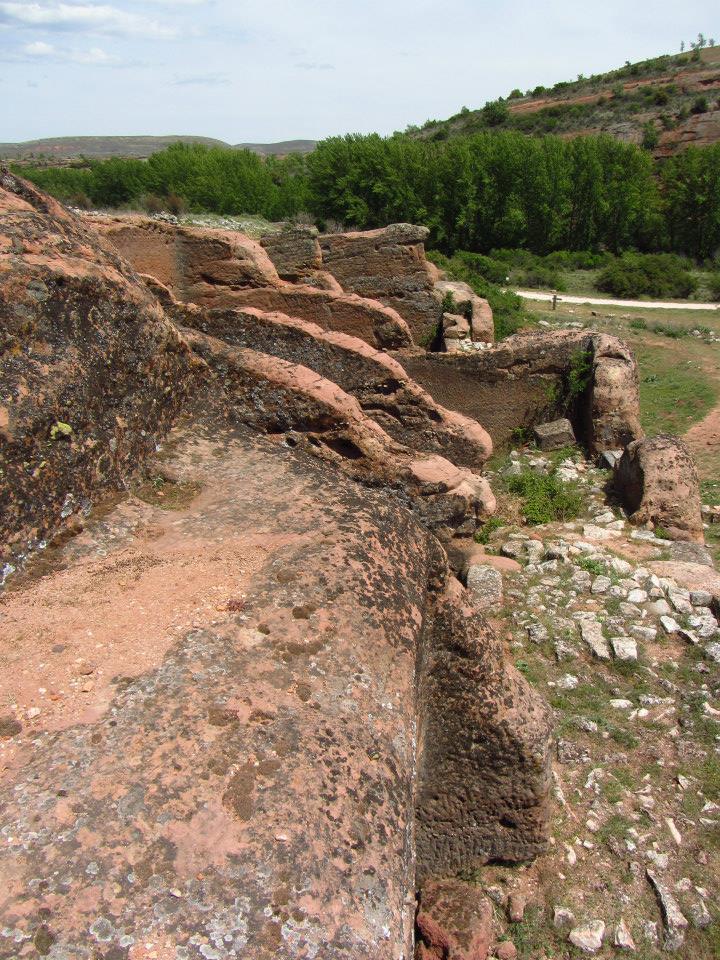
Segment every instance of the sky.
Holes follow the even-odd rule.
[[[524,89],[612,69],[624,63],[676,51],[700,32],[720,39],[720,8],[715,0],[595,0],[333,0],[0,0],[0,143],[54,136],[195,134],[235,143],[311,139],[351,132],[388,134],[431,118],[445,118],[466,105],[473,109],[516,88]]]

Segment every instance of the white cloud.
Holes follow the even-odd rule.
[[[100,47],[95,47],[85,50],[59,48],[43,41],[34,41],[23,46],[18,53],[11,55],[8,59],[27,62],[41,59],[45,62],[82,64],[94,66],[111,65],[116,65],[121,62],[118,57],[109,54]]]
[[[22,52],[32,57],[46,57],[54,54],[55,48],[50,44],[41,41],[37,41],[26,45],[22,48]]]
[[[136,36],[158,39],[169,39],[177,36],[177,30],[141,15],[104,4],[85,3],[73,4],[62,2],[19,2],[15,0],[3,0],[0,4],[0,22],[13,26],[40,28],[48,30],[71,30],[102,34]]]

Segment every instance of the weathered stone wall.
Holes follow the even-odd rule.
[[[27,547],[48,541],[64,519],[81,509],[95,492],[119,485],[166,433],[193,385],[197,361],[130,267],[103,247],[96,235],[52,200],[4,170],[0,174],[0,378],[0,564],[14,564]]]
[[[513,443],[513,433],[565,414],[571,419],[577,436],[593,453],[622,447],[641,436],[637,366],[629,348],[616,338],[584,331],[561,331],[545,333],[535,332],[511,336],[491,349],[475,354],[442,354],[417,351],[401,351],[394,354],[412,378],[427,390],[438,403],[476,419],[488,430],[497,448],[501,449]],[[580,361],[584,355],[590,360],[587,388],[572,396],[572,372],[580,373]]]
[[[320,242],[324,266],[340,283],[344,289],[382,302],[395,309],[410,325],[415,343],[425,344],[434,336],[441,314],[440,299],[434,293],[434,270],[425,258],[424,243],[429,233],[428,228],[407,224],[395,224],[378,230],[321,235]]]

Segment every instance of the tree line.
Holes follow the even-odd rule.
[[[335,223],[364,230],[402,221],[426,224],[431,229],[431,245],[451,256],[457,249],[485,253],[495,248],[523,247],[543,256],[556,250],[675,251],[705,261],[720,253],[720,144],[687,150],[667,160],[657,161],[644,149],[603,135],[563,139],[555,136],[529,137],[513,132],[483,132],[442,142],[415,140],[405,136],[351,135],[326,139],[308,157],[261,158],[249,152],[178,143],[144,161],[115,159],[90,163],[84,168],[22,168],[17,171],[60,199],[106,207],[141,204],[150,198],[161,204],[172,198],[187,210],[228,214],[258,214],[272,220],[294,219],[308,213],[322,228]]]

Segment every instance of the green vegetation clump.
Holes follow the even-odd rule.
[[[70,167],[15,167],[16,171],[61,200],[103,207],[158,205],[180,211],[260,215],[270,220],[291,219],[309,213],[321,228],[331,222],[365,230],[400,221],[428,225],[431,245],[450,256],[460,250],[483,254],[521,246],[539,257],[557,253],[560,259],[543,265],[557,269],[567,264],[567,251],[602,257],[608,252],[672,250],[700,259],[712,259],[720,247],[720,144],[687,150],[659,165],[645,149],[602,135],[566,139],[551,135],[528,137],[521,133],[494,129],[443,140],[418,140],[400,133],[390,137],[354,135],[325,139],[309,156],[261,157],[247,151],[178,142],[147,160],[111,159]],[[539,264],[528,262],[524,269],[536,269]]]
[[[489,543],[493,533],[497,530],[505,526],[505,521],[499,517],[494,516],[487,519],[479,530],[475,533],[474,538],[475,542],[486,545]]]
[[[508,491],[520,497],[523,502],[523,513],[527,522],[534,525],[545,524],[555,521],[564,521],[576,518],[582,510],[582,495],[575,485],[562,483],[554,474],[542,475],[530,472],[526,472],[508,479]]]
[[[635,298],[645,296],[667,298],[687,298],[697,289],[697,282],[688,269],[688,264],[684,259],[670,254],[648,254],[626,253],[605,268],[596,281],[596,285],[599,290],[620,297]]]
[[[591,350],[581,350],[574,351],[571,356],[569,370],[567,377],[568,385],[568,393],[570,398],[576,398],[583,394],[589,385],[592,378],[593,368],[593,354]]]

